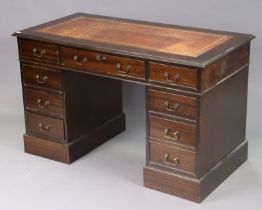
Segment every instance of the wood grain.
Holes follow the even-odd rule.
[[[218,185],[220,184],[237,169],[240,165],[246,161],[247,157],[247,142],[243,142],[242,144],[237,147],[231,152],[220,162],[211,169],[209,173],[199,179],[195,178],[190,178],[161,170],[156,169],[149,166],[144,167],[144,186],[156,190],[163,192],[181,197],[199,203],[205,199],[211,192],[215,190]],[[227,195],[224,195],[225,199]]]
[[[12,35],[20,38],[37,40],[43,42],[51,42],[63,46],[78,47],[87,50],[98,51],[111,54],[149,60],[156,62],[160,61],[186,66],[192,66],[201,68],[205,68],[210,64],[230,53],[243,44],[251,41],[255,36],[249,34],[237,33],[198,28],[151,22],[127,19],[82,13],[77,13],[26,29],[17,32]],[[91,27],[83,21],[83,25],[72,23],[65,27],[62,25],[76,19],[81,18],[92,21],[94,27]],[[100,29],[101,34],[93,34],[87,29],[95,30]],[[99,27],[99,21],[111,24],[106,24],[105,29]],[[117,25],[121,25],[120,30],[113,30]],[[92,39],[84,38],[80,36],[92,36]],[[49,27],[53,28],[48,33]],[[128,26],[135,26],[130,28]],[[47,31],[41,31],[42,29]],[[192,57],[193,53],[195,57]]]
[[[114,56],[82,50],[75,49],[69,48],[62,48],[62,61],[65,66],[83,71],[89,71],[91,72],[109,74],[114,76],[129,77],[133,77],[139,79],[145,80],[145,62],[138,60],[131,59]],[[74,60],[74,56],[78,56],[80,64],[77,64]],[[102,56],[105,60],[98,61],[97,56]],[[120,70],[117,69],[117,65],[120,65]],[[87,61],[83,62],[84,59],[87,59]]]
[[[63,80],[65,95],[65,102],[66,121],[67,141],[70,142],[83,135],[94,130],[106,122],[111,120],[120,115],[123,114],[122,101],[122,82],[118,80],[106,78],[85,74],[69,71],[63,72]]]
[[[105,142],[114,136],[125,130],[125,115],[121,114],[115,118],[105,123],[99,127],[95,130],[91,132],[86,133],[69,144],[65,142],[63,144],[51,141],[44,138],[40,138],[35,136],[33,136],[26,134],[24,136],[24,142],[25,152],[47,158],[61,162],[69,164],[73,162],[93,149],[97,147]]]
[[[21,62],[26,128],[26,134],[24,138],[26,152],[67,163],[71,163],[125,129],[125,118],[122,105],[122,80],[146,85],[146,143],[147,161],[144,170],[145,186],[195,201],[200,202],[247,159],[247,144],[245,140],[248,70],[250,51],[250,41],[255,37],[252,35],[203,29],[124,19],[79,13],[14,33],[18,37],[19,57]],[[40,98],[44,101],[48,100],[52,102],[48,108],[39,108],[34,102]]]
[[[246,139],[246,120],[247,98],[248,68],[248,66],[241,70],[241,71],[229,78],[211,91],[209,91],[201,98],[200,105],[199,136],[197,170],[198,168],[197,174],[200,176],[204,174],[208,171],[221,160],[238,145]]]
[[[194,152],[176,148],[176,147],[167,146],[167,145],[154,142],[150,142],[149,145],[150,153],[149,166],[151,163],[155,163],[170,169],[171,167],[174,171],[176,170],[188,172],[192,174],[195,174],[195,154]],[[178,158],[179,162],[177,165],[172,164],[172,162],[174,158]],[[168,157],[168,161],[164,161],[164,158],[167,153]]]
[[[240,47],[236,50],[230,54],[218,60],[210,65],[205,69],[201,72],[201,92],[203,92],[213,87],[227,77],[231,75],[237,71],[244,66],[249,64],[250,50],[250,45],[249,43]]]
[[[24,144],[25,152],[50,159],[65,163],[70,163],[70,159],[68,147],[67,146],[60,143],[58,143],[50,141],[33,136],[27,134],[25,135],[24,136]]]
[[[31,65],[26,64],[22,64],[22,70],[23,84],[26,86],[42,87],[41,88],[56,90],[61,92],[62,87],[61,86],[61,73],[60,71],[56,71],[47,67],[39,67]],[[45,76],[46,77],[49,78],[43,83],[39,83],[37,80],[37,75],[39,76],[40,80],[41,82]]]
[[[179,122],[162,118],[151,116],[150,114],[149,119],[150,130],[149,133],[150,137],[151,137],[159,139],[177,144],[181,144],[194,147],[196,144],[196,126],[194,125]],[[165,129],[169,129],[171,133],[172,132],[179,132],[178,139],[174,140],[170,138],[165,137],[164,133]]]
[[[62,103],[63,105],[62,96],[59,94],[51,93],[46,91],[29,88],[25,88],[24,90],[25,104],[26,109],[30,110],[39,111],[41,112],[59,116],[63,117],[63,108]]]
[[[29,58],[35,60],[36,60],[39,62],[58,63],[58,47],[55,45],[53,45],[48,43],[34,42],[36,41],[21,40],[20,43],[20,56],[23,58]],[[36,53],[34,55],[33,50],[36,49]],[[45,52],[45,53],[41,55],[41,52]]]
[[[172,115],[172,116],[188,118],[188,119],[195,120],[197,119],[197,107],[198,103],[196,97],[191,97],[178,94],[167,93],[162,90],[163,91],[149,89],[149,111],[158,112],[164,114]]]
[[[199,86],[198,79],[198,74],[196,69],[187,69],[178,67],[174,65],[168,65],[156,63],[150,63],[150,81],[153,82],[157,82],[162,84],[163,85],[167,85],[178,86],[186,87],[192,89],[198,89],[198,84]],[[176,82],[176,76],[179,75],[180,79],[179,78]]]
[[[192,201],[199,202],[200,202],[200,187],[199,180],[195,179],[187,179],[189,178],[174,174],[168,173],[164,171],[161,171],[151,167],[147,166],[145,167],[144,168],[144,186],[152,189],[167,193],[173,195],[181,197]]]
[[[54,138],[60,140],[64,140],[64,124],[63,120],[58,119],[50,117],[44,116],[45,115],[35,114],[30,112],[26,112],[27,124],[27,133],[32,134],[36,135],[34,136],[45,137],[49,137]],[[40,125],[39,127],[40,122],[44,127],[49,127],[48,131],[44,130]]]

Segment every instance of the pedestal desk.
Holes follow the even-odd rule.
[[[146,85],[146,164],[144,168],[144,186],[194,201],[200,202],[247,159],[247,142],[245,138],[248,74],[250,49],[250,41],[255,37],[251,35],[193,28],[77,13],[63,18],[14,33],[18,40],[25,116],[26,132],[24,139],[25,152],[66,163],[70,163],[121,132],[125,130],[125,115],[122,109],[122,80]]]

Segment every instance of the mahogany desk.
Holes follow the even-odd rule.
[[[18,42],[22,81],[26,129],[24,137],[25,152],[66,163],[70,163],[119,133],[125,130],[125,116],[122,110],[122,80],[143,84],[146,86],[146,134],[147,156],[144,171],[144,186],[195,201],[200,202],[247,159],[247,143],[245,135],[248,75],[250,48],[250,41],[255,37],[251,35],[160,24],[79,13],[14,33],[18,38]]]

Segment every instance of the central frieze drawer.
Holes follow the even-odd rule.
[[[143,61],[126,58],[115,56],[104,54],[82,50],[75,49],[63,47],[62,50],[62,64],[66,67],[77,69],[82,71],[98,73],[102,73],[126,77],[133,77],[133,78],[145,80],[145,62]]]

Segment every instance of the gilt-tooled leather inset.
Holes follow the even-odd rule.
[[[202,54],[227,41],[232,36],[226,35],[201,32],[172,28],[162,27],[128,22],[111,20],[99,18],[80,16],[46,27],[38,29],[37,32],[72,38],[85,40],[131,47],[166,53],[192,57],[197,57]]]

